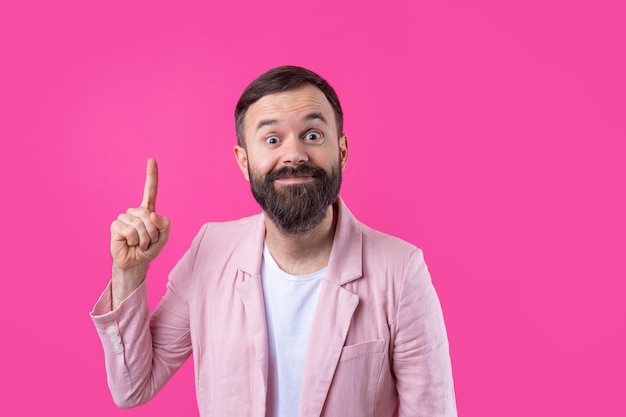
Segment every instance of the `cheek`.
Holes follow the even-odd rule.
[[[264,177],[270,172],[274,169],[274,165],[269,161],[265,160],[261,160],[257,158],[257,159],[248,160],[248,164],[249,170],[250,175],[255,178]]]

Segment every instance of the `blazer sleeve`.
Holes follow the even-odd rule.
[[[166,293],[151,316],[147,299],[147,278],[116,310],[111,311],[111,292],[109,284],[92,310],[91,315],[102,344],[104,351],[108,385],[115,403],[122,408],[134,407],[145,403],[156,395],[159,391],[190,355],[192,350],[190,334],[189,313],[187,301],[187,294],[197,252],[206,225],[194,240],[192,245],[172,271],[168,280]]]
[[[393,341],[393,371],[395,375],[399,400],[398,413],[399,417],[453,417],[457,416],[448,341],[440,303],[434,288],[421,250],[417,249],[411,255],[403,282],[395,322],[392,327]]]

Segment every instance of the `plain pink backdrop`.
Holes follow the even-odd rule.
[[[626,388],[625,236],[626,232],[626,13],[623,1],[461,1],[259,2],[235,0],[226,2],[38,1],[0,3],[0,161],[2,286],[0,290],[0,414],[6,416],[197,416],[192,368],[190,361],[149,405],[128,411],[117,409],[108,394],[101,347],[88,313],[109,278],[108,227],[117,213],[140,203],[146,159],[151,155],[159,160],[161,177],[157,208],[173,223],[170,243],[149,273],[150,300],[153,307],[163,295],[167,274],[204,221],[236,218],[259,211],[231,155],[235,142],[232,113],[236,100],[247,83],[266,69],[283,64],[304,65],[320,73],[336,87],[344,106],[350,153],[342,195],[356,216],[369,225],[410,241],[423,248],[441,299],[449,331],[459,413],[466,417],[565,416],[624,416]]]

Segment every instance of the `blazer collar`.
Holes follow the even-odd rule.
[[[240,270],[251,276],[260,275],[266,230],[264,219],[264,215],[261,213],[252,217],[252,220],[249,224],[249,238],[240,240],[240,247],[238,259],[233,261],[238,263]]]
[[[341,198],[339,196],[334,204],[337,209],[338,218],[331,252],[328,265],[327,279],[339,286],[343,285],[362,276],[362,234],[360,224],[352,214]],[[256,275],[260,273],[266,229],[264,215],[258,214],[251,223],[250,232],[250,238],[242,241],[240,253],[244,255],[239,260],[240,269],[251,275]]]
[[[327,279],[339,286],[343,285],[362,276],[362,233],[360,224],[352,214],[341,198],[338,198],[335,204],[337,208],[338,218],[332,248],[328,265],[327,275]]]

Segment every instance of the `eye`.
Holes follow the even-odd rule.
[[[305,134],[304,139],[307,141],[314,141],[318,140],[322,138],[322,134],[320,132],[316,131],[310,131]]]
[[[270,136],[265,139],[265,141],[266,143],[271,144],[276,144],[280,141],[279,140],[277,136]]]

